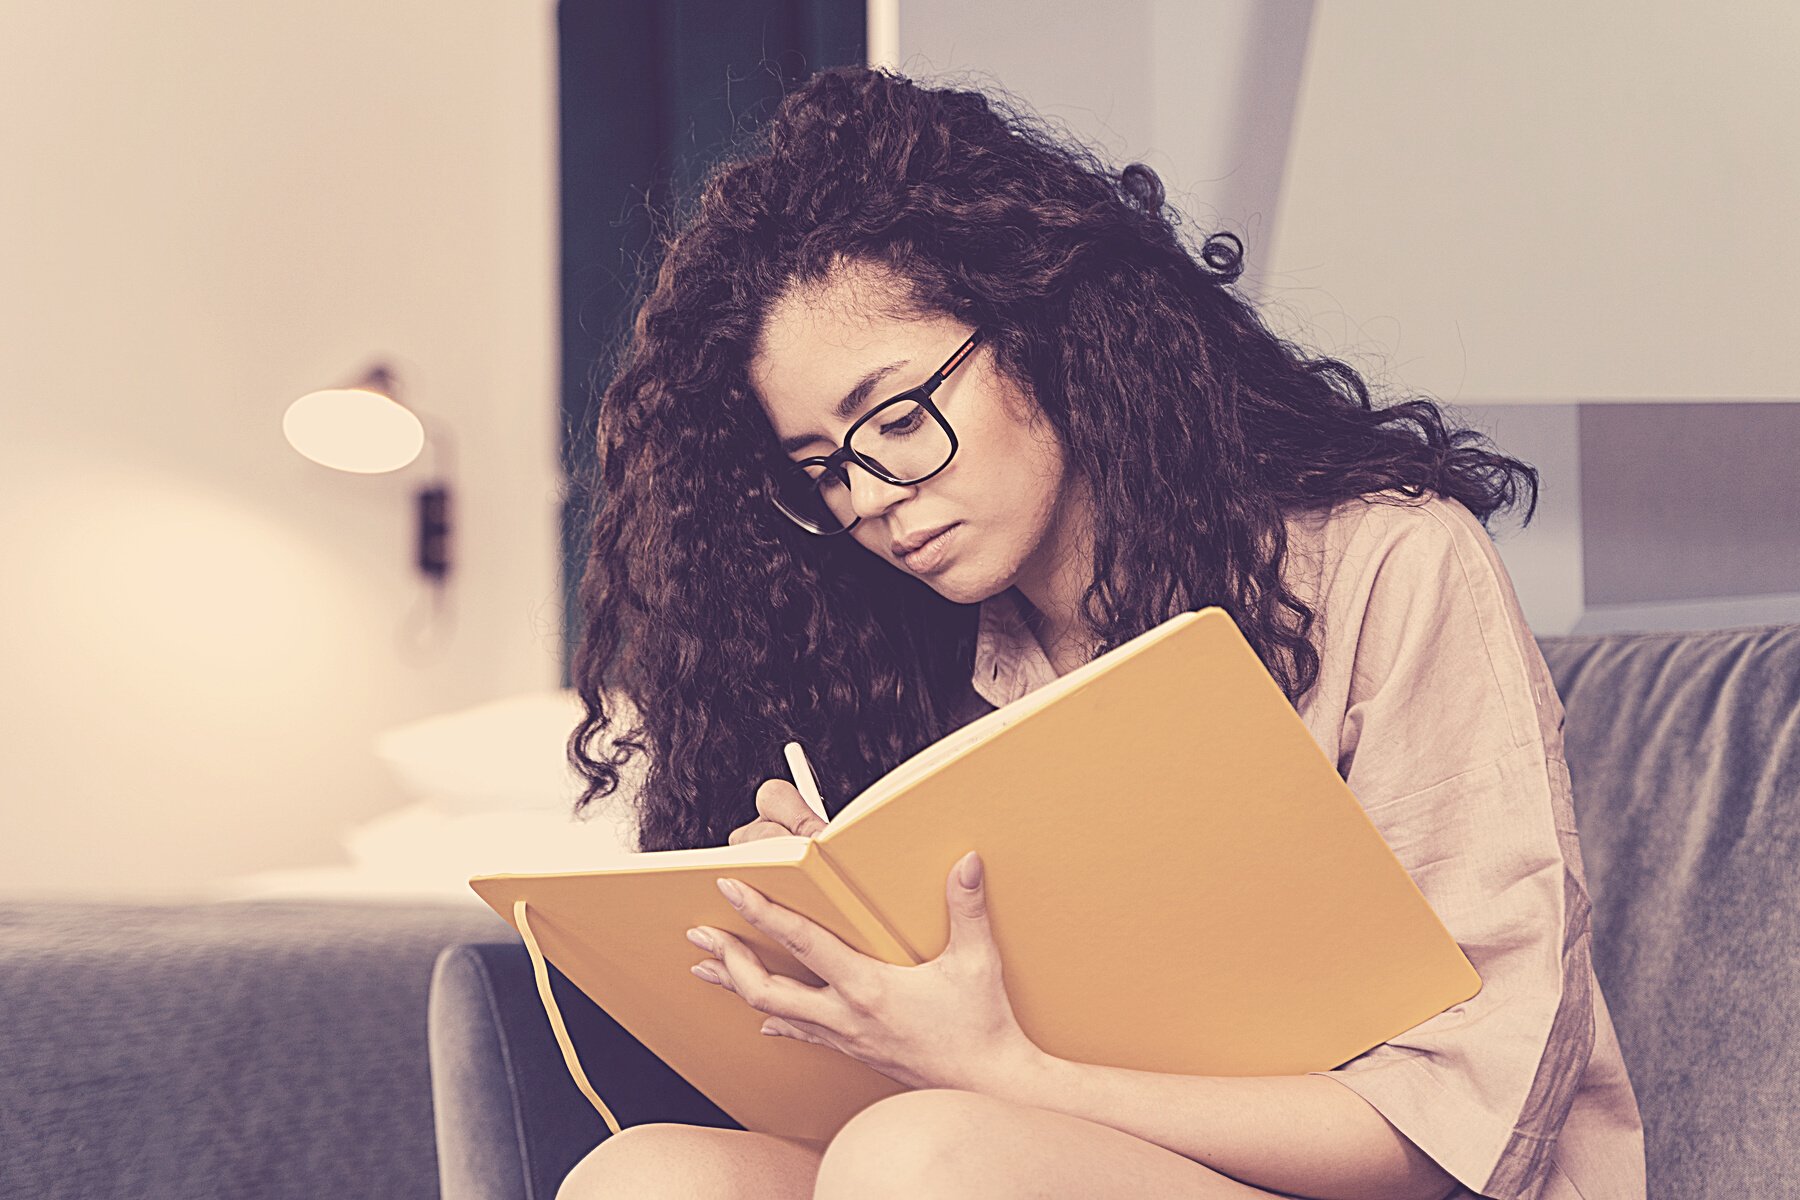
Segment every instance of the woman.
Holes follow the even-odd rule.
[[[1587,952],[1587,904],[1561,746],[1559,701],[1483,525],[1537,478],[1420,399],[1375,410],[1356,372],[1280,341],[1232,290],[1241,257],[1228,234],[1187,250],[1152,171],[1136,163],[1115,174],[977,92],[924,89],[891,72],[827,69],[785,98],[752,153],[716,169],[667,252],[600,409],[600,463],[576,682],[589,714],[570,742],[592,800],[610,794],[635,753],[649,760],[634,798],[643,850],[685,848],[814,829],[780,758],[786,740],[804,742],[832,811],[887,769],[961,724],[1185,610],[1227,608],[1483,978],[1480,994],[1333,1071],[1291,1077],[1205,1078],[1125,1070],[1046,1056],[1013,1019],[972,854],[945,879],[953,936],[941,958],[911,969],[879,964],[746,887],[739,910],[827,980],[821,989],[770,976],[743,942],[716,929],[691,931],[712,979],[764,1013],[771,1033],[833,1046],[910,1087],[856,1114],[828,1144],[669,1124],[630,1127],[579,1162],[558,1195],[1363,1197],[1642,1198],[1642,1126]],[[635,711],[604,756],[588,751],[616,700]],[[1096,822],[1127,800],[1095,796]]]

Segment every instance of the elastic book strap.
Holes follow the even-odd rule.
[[[578,1087],[599,1113],[612,1133],[622,1132],[620,1124],[592,1087],[583,1070],[552,991],[546,961],[529,925],[526,900],[518,899],[514,907],[515,924],[523,939],[532,962],[536,986],[567,1068]]]

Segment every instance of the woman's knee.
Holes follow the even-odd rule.
[[[606,1138],[578,1162],[559,1186],[555,1200],[614,1200],[622,1196],[686,1195],[714,1169],[703,1130],[675,1123],[651,1123],[628,1127]]]
[[[705,1195],[726,1200],[737,1196],[809,1198],[819,1152],[785,1140],[743,1131],[673,1123],[647,1123],[626,1128],[602,1141],[575,1165],[559,1186],[555,1200],[616,1200],[620,1197],[687,1197]]]
[[[992,1138],[997,1121],[1004,1119],[1010,1107],[1005,1101],[978,1093],[954,1089],[920,1089],[889,1096],[862,1109],[840,1129],[825,1150],[816,1179],[815,1200],[877,1200],[881,1197],[949,1196],[957,1194],[958,1163],[967,1168],[978,1144]]]

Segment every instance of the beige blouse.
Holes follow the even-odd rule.
[[[1387,491],[1290,518],[1286,579],[1317,615],[1312,640],[1321,657],[1319,678],[1296,709],[1483,980],[1479,994],[1322,1075],[1349,1087],[1462,1183],[1452,1197],[1515,1200],[1645,1200],[1644,1136],[1637,1103],[1591,962],[1589,906],[1562,742],[1563,705],[1485,528],[1459,501]],[[981,603],[972,683],[987,703],[1002,706],[1057,675],[1023,618],[1023,598],[1012,588]]]

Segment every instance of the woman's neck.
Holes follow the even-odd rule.
[[[1030,631],[1043,648],[1048,659],[1058,675],[1062,675],[1091,660],[1095,647],[1089,643],[1084,629],[1047,630],[1041,613],[1029,602],[1023,606],[1024,619]]]
[[[1040,569],[1022,573],[1015,586],[1025,601],[1022,614],[1029,628],[1060,675],[1090,660],[1098,646],[1090,640],[1080,614],[1081,599],[1092,577],[1093,545],[1091,494],[1077,475],[1061,500],[1046,537],[1043,552],[1035,556]]]

